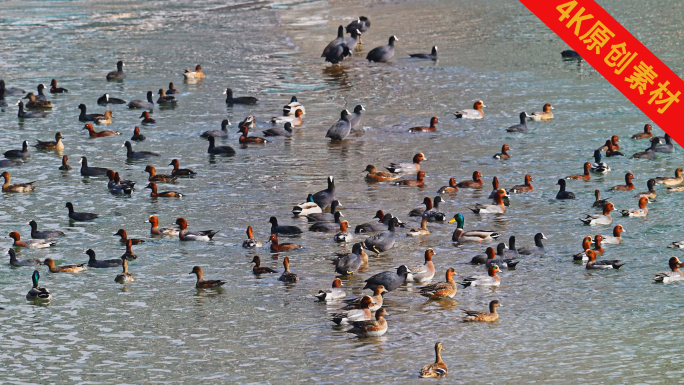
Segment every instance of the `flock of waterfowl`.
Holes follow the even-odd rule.
[[[503,284],[499,272],[503,269],[512,270],[529,255],[545,255],[544,233],[537,233],[532,247],[516,247],[516,236],[510,236],[509,243],[486,248],[483,255],[474,256],[471,263],[484,266],[486,274],[462,277],[457,283],[455,268],[444,268],[445,281],[432,283],[438,271],[433,261],[434,249],[425,249],[424,264],[412,268],[402,263],[395,271],[380,272],[367,278],[363,287],[373,294],[348,299],[339,277],[334,278],[330,289],[320,291],[315,297],[330,304],[340,304],[330,319],[360,337],[379,337],[388,331],[387,313],[383,307],[383,296],[410,281],[421,286],[417,294],[435,301],[456,297],[458,283],[464,287],[497,287]],[[310,222],[309,231],[335,233],[330,239],[335,242],[352,242],[357,233],[369,236],[353,245],[351,254],[337,256],[332,262],[331,275],[346,276],[354,274],[373,263],[366,250],[378,255],[391,249],[402,239],[398,230],[406,225],[395,215],[379,210],[371,221],[354,226],[353,234],[342,213],[334,177],[329,176],[327,188],[307,196],[306,201],[292,208],[292,214]],[[465,217],[461,212],[449,217],[438,208],[443,195],[453,195],[461,189],[483,189],[483,174],[475,169],[471,180],[457,181],[452,177],[434,199],[425,196],[422,207],[409,212],[407,216],[420,218],[420,227],[406,230],[406,236],[418,237],[430,234],[429,222],[457,223],[451,239],[455,244],[496,242],[502,234],[489,230],[465,230]],[[97,260],[95,250],[87,249],[88,263],[58,266],[51,258],[18,260],[14,249],[9,249],[10,264],[17,267],[45,265],[50,273],[78,273],[90,268],[121,268],[122,272],[114,277],[115,283],[135,282],[128,263],[137,259],[131,246],[144,244],[145,240],[128,238],[124,228],[115,233],[127,251],[118,259]],[[7,107],[5,96],[24,95],[17,103],[19,119],[47,118],[52,105],[44,91],[54,94],[68,93],[53,79],[49,89],[40,83],[36,94],[8,86],[0,79],[0,106]],[[426,173],[420,165],[428,156],[418,152],[410,163],[389,163],[382,172],[375,165],[366,165],[366,182],[423,187]],[[605,174],[612,170],[602,158],[624,156],[620,151],[619,138],[614,135],[593,152],[595,163],[585,162],[582,173],[559,179],[556,200],[575,199],[575,194],[568,190],[568,181],[587,181],[595,174]],[[617,224],[610,235],[585,236],[582,240],[582,249],[572,260],[584,263],[586,269],[620,269],[625,263],[618,260],[597,260],[604,252],[603,245],[622,243],[623,225]],[[362,17],[347,26],[338,29],[338,36],[326,46],[321,56],[328,62],[338,64],[355,51],[361,42],[361,36],[370,29],[370,19]],[[644,217],[649,214],[648,203],[657,196],[656,186],[666,186],[669,192],[684,191],[682,168],[675,168],[674,176],[648,177],[648,190],[635,195],[635,207],[621,210],[622,217]],[[492,203],[476,204],[471,210],[477,215],[495,215],[505,213],[509,205],[515,205],[515,195],[533,191],[533,177],[528,173],[522,184],[506,189],[500,188],[497,177],[493,177]],[[160,88],[155,102],[152,91],[146,92],[146,100],[134,100],[130,102],[105,94],[96,101],[98,105],[127,104],[128,109],[141,109],[141,125],[156,124],[148,113],[157,106],[177,103],[175,86],[171,82],[167,90]],[[174,191],[158,191],[158,183],[169,183],[195,175],[194,171],[181,168],[178,159],[172,159],[169,174],[159,174],[153,165],[144,168],[149,175],[146,187],[153,198],[180,198],[184,194]],[[262,132],[267,137],[291,137],[294,128],[302,125],[305,108],[294,96],[283,109],[283,115],[272,118],[273,127]],[[181,241],[211,241],[218,231],[188,231],[188,221],[179,216],[170,227],[160,227],[157,216],[149,216],[150,235],[176,237]],[[90,166],[85,156],[80,161],[80,175],[91,177],[108,177],[108,190],[115,195],[133,193],[136,182],[121,179],[119,173],[110,169]],[[31,240],[23,240],[17,230],[10,233],[14,247],[31,249],[52,247],[65,234],[59,230],[39,231],[37,222],[31,220]],[[352,113],[343,109],[338,120],[327,132],[325,137],[337,141],[345,139],[360,124],[365,108],[359,104]],[[268,248],[273,253],[292,252],[301,246],[281,241],[279,236],[295,236],[306,231],[297,226],[283,225],[273,215]],[[675,152],[671,137],[653,137],[651,125],[646,124],[643,131],[632,136],[633,140],[650,139],[650,146],[631,158],[652,159],[660,152]],[[112,122],[113,114],[110,109],[101,114],[88,113],[86,104],[79,104],[79,118],[92,139],[120,135],[115,131],[96,131],[93,125],[105,125]],[[612,225],[614,204],[602,199],[597,189],[593,208],[601,211],[579,219],[587,225]],[[200,136],[209,142],[207,153],[214,155],[235,155],[235,150],[227,145],[216,145],[216,138],[228,137],[229,120],[223,120],[220,130],[207,131]],[[260,257],[255,255],[252,259],[254,275],[278,274],[281,282],[298,282],[299,276],[290,270],[290,257],[284,257],[282,273],[262,265]],[[507,132],[526,133],[528,120],[548,121],[554,118],[552,105],[547,103],[540,112],[519,114],[520,122],[508,128]],[[488,310],[464,310],[463,322],[493,322],[498,320],[499,300],[491,300]],[[128,159],[144,159],[162,156],[154,152],[134,150],[131,141],[144,141],[146,137],[136,125],[131,139],[123,144]],[[447,375],[448,369],[441,357],[442,343],[435,343],[436,362],[420,369],[420,377],[437,377]],[[255,117],[249,116],[239,123],[239,144],[266,144],[269,140],[248,134],[255,126]],[[23,141],[21,149],[7,150],[0,164],[3,168],[17,166],[30,155],[28,141]],[[389,44],[369,50],[368,61],[384,62],[392,59],[398,39],[391,35]],[[657,274],[655,280],[661,282],[684,280],[683,265],[676,256],[668,261],[670,271]],[[29,300],[50,301],[53,297],[47,289],[39,286],[40,273],[36,269],[31,275],[32,287],[25,297]],[[4,171],[2,191],[8,193],[28,193],[39,187],[34,182],[11,184],[10,172]],[[189,273],[196,276],[195,286],[199,289],[218,287],[227,283],[224,279],[205,280],[201,266],[194,266]],[[484,119],[483,100],[476,100],[472,108],[454,112],[455,119]],[[39,141],[34,147],[43,151],[64,150],[62,133],[56,132],[54,141]],[[76,211],[72,203],[67,201],[68,217],[74,221],[95,221],[99,214]],[[225,92],[227,104],[256,104],[259,100],[250,96],[235,97],[228,87]],[[251,249],[263,247],[250,226],[242,246]],[[635,190],[633,173],[626,173],[625,184],[609,188],[615,192]],[[124,81],[124,62],[118,61],[116,70],[106,75],[107,81]],[[440,119],[432,117],[429,126],[409,128],[414,133],[435,131]],[[188,79],[204,79],[201,65],[182,74]],[[508,143],[493,158],[504,161],[512,157]],[[418,59],[438,60],[437,46],[431,53],[409,55]],[[68,156],[64,154],[59,170],[69,173]],[[669,246],[684,249],[683,241]]]

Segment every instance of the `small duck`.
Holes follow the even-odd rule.
[[[320,301],[330,301],[339,300],[347,296],[343,289],[341,289],[342,283],[339,278],[335,278],[332,283],[332,288],[329,290],[321,290],[314,296]]]
[[[666,186],[674,186],[682,184],[684,181],[684,179],[682,175],[684,171],[683,170],[682,168],[677,168],[675,171],[675,177],[658,177],[654,178],[655,182],[658,184],[662,184]]]
[[[500,270],[497,265],[491,265],[488,269],[488,276],[475,276],[465,277],[461,284],[465,287],[473,286],[490,287],[496,287],[500,286],[501,281],[499,276],[497,274]]]
[[[0,175],[4,178],[4,182],[2,186],[2,192],[17,192],[21,193],[34,191],[35,187],[34,185],[35,181],[31,182],[10,185],[11,177],[8,171],[3,171]]]
[[[159,88],[158,93],[159,97],[157,101],[157,104],[161,105],[163,104],[168,105],[172,105],[176,103],[177,103],[177,99],[173,96],[169,95],[166,95],[166,93],[163,88]]]
[[[363,265],[368,265],[368,256],[363,249],[366,245],[361,242],[353,245],[351,254],[343,255],[336,258],[333,262],[335,266],[335,270],[338,274],[345,275],[351,275],[359,269]]]
[[[586,265],[586,269],[618,269],[624,265],[623,261],[617,260],[608,260],[596,261],[596,253],[592,250],[587,250],[586,254],[589,259]]]
[[[261,261],[259,256],[254,256],[251,262],[251,263],[255,263],[255,265],[252,269],[253,274],[257,275],[269,273],[277,273],[277,271],[268,267],[262,267],[261,265]]]
[[[676,281],[684,280],[684,273],[678,268],[684,267],[684,263],[680,263],[679,259],[675,255],[669,259],[668,264],[671,271],[656,274],[655,281],[656,282],[668,283]]]
[[[140,129],[138,126],[135,126],[133,135],[132,136],[130,140],[137,141],[142,141],[146,140],[146,139],[145,135],[141,134]]]
[[[122,261],[123,271],[115,277],[114,282],[122,284],[135,281],[135,279],[132,274],[129,273],[128,268],[128,262],[127,258],[122,257]]]
[[[412,163],[391,163],[389,167],[385,167],[390,173],[397,174],[414,174],[420,170],[420,165],[421,161],[428,160],[423,153],[417,153],[413,158]]]
[[[39,287],[39,276],[40,278],[39,271],[35,270],[32,274],[32,280],[33,286],[31,290],[27,293],[26,298],[27,300],[38,301],[51,301],[52,297],[49,291],[45,288]]]
[[[302,125],[303,121],[302,115],[304,114],[303,109],[298,109],[294,111],[294,116],[289,116],[273,117],[270,121],[270,123],[275,124],[283,124],[289,122],[293,126],[298,127]]]
[[[397,173],[383,172],[379,172],[374,165],[368,165],[364,171],[369,173],[365,175],[366,182],[374,182],[391,181],[398,178],[402,175]]]
[[[112,178],[108,184],[108,188],[113,195],[119,195],[126,194],[128,195],[132,194],[133,187],[136,182],[126,181],[122,181],[118,173],[114,173]]]
[[[603,242],[606,244],[619,244],[622,242],[621,233],[625,232],[623,226],[621,225],[616,225],[613,230],[613,235],[611,236],[603,236]]]
[[[652,138],[653,134],[651,132],[652,128],[651,124],[645,124],[643,130],[643,132],[635,134],[631,136],[631,139],[643,139]]]
[[[586,214],[586,218],[579,218],[585,225],[608,225],[612,223],[612,218],[610,214],[611,211],[614,210],[614,205],[610,202],[606,202],[603,206],[603,214],[599,215],[593,214]]]
[[[509,127],[505,130],[508,132],[526,132],[528,131],[527,120],[528,114],[522,111],[519,115],[520,123]]]
[[[573,255],[573,260],[578,261],[583,261],[588,260],[588,256],[586,255],[586,251],[591,249],[592,238],[589,236],[585,236],[582,242],[582,247],[583,251],[579,253]]]
[[[141,124],[149,125],[150,124],[155,124],[156,122],[156,120],[150,117],[149,112],[147,111],[143,111],[141,115],[140,114],[139,119],[142,119]]]
[[[426,216],[423,216],[421,220],[421,227],[419,228],[414,228],[410,230],[407,234],[407,236],[419,236],[428,235],[431,233],[430,232],[427,228],[427,226],[428,220]]]
[[[625,176],[625,185],[617,185],[611,188],[609,191],[630,191],[634,190],[635,186],[632,182],[633,179],[636,179],[632,173],[628,172]]]
[[[147,172],[149,174],[148,181],[151,182],[162,182],[171,183],[176,182],[178,176],[166,175],[160,174],[156,174],[156,170],[154,166],[148,164],[143,172]]]
[[[122,99],[116,98],[110,98],[109,94],[105,93],[104,95],[99,98],[98,97],[97,103],[98,105],[115,104],[126,104],[126,101]]]
[[[174,94],[178,94],[179,92],[175,87],[173,82],[170,82],[168,86],[168,91],[167,89],[166,94],[170,94],[168,95]]]
[[[97,260],[95,252],[90,248],[83,253],[89,256],[88,266],[95,268],[109,268],[119,266],[121,266],[123,262],[121,259]]]
[[[111,110],[107,110],[103,115],[104,116],[98,116],[94,118],[94,122],[101,125],[104,124],[110,124],[112,123],[112,119],[113,114]]]
[[[590,170],[592,166],[590,162],[585,162],[583,168],[584,166],[584,173],[582,174],[571,175],[566,177],[565,179],[574,180],[580,180],[589,181],[591,178]]]
[[[62,163],[60,167],[59,166],[59,170],[64,171],[68,171],[72,169],[71,166],[69,166],[67,162],[69,158],[68,157],[67,155],[63,155],[62,159]]]
[[[641,197],[638,202],[639,208],[637,209],[624,209],[621,211],[623,216],[634,217],[644,217],[648,215],[648,209],[646,206],[649,201],[648,197]]]
[[[186,219],[181,217],[177,218],[175,223],[180,227],[179,236],[180,241],[211,241],[213,238],[220,230],[192,231],[187,231],[188,224]]]
[[[436,124],[440,122],[439,121],[437,117],[432,117],[430,121],[430,126],[428,127],[420,126],[411,128],[407,131],[412,132],[431,132],[436,130]]]
[[[452,194],[458,192],[458,187],[456,186],[456,182],[454,177],[449,178],[449,184],[450,185],[441,187],[437,192],[439,194],[445,194],[447,193]]]
[[[231,123],[228,119],[224,119],[221,124],[221,129],[219,130],[210,130],[206,131],[200,135],[200,137],[207,138],[208,136],[221,137],[228,137],[229,133],[227,129],[227,126],[231,125]]]
[[[436,355],[435,363],[425,365],[419,372],[419,378],[434,378],[447,376],[448,372],[448,368],[446,364],[442,361],[441,355],[441,351],[445,350],[440,342],[435,343],[435,357]]]
[[[506,191],[504,189],[500,189],[494,197],[495,204],[484,205],[478,203],[475,208],[471,208],[472,211],[477,214],[484,214],[488,213],[499,214],[504,214],[506,210],[506,207],[503,200],[506,195]]]
[[[566,183],[565,179],[559,179],[557,183],[560,186],[559,191],[556,196],[556,199],[561,200],[575,199],[575,195],[573,192],[567,191],[566,190]]]
[[[149,182],[147,186],[144,188],[148,188],[151,189],[150,197],[158,198],[159,197],[182,197],[183,195],[184,194],[178,192],[172,191],[157,192],[157,186],[155,182]]]
[[[54,261],[50,257],[44,260],[43,264],[46,265],[51,273],[79,273],[87,269],[87,264],[69,265],[64,265],[57,267]]]
[[[542,233],[537,233],[534,238],[535,244],[534,246],[523,247],[518,249],[518,253],[521,255],[542,255],[546,254],[545,248],[542,242],[545,239],[549,239]]]
[[[334,239],[335,242],[342,243],[350,242],[353,238],[352,233],[351,235],[348,231],[348,222],[346,221],[342,221],[339,226],[340,232],[336,233],[333,239]]]
[[[605,145],[598,149],[605,149],[607,157],[624,156],[624,154],[615,149],[613,142],[611,140],[607,140],[605,144]]]
[[[473,311],[462,309],[465,313],[464,322],[493,322],[498,321],[499,317],[496,308],[501,306],[499,300],[492,300],[489,305],[489,312],[485,311]]]
[[[595,163],[592,164],[591,167],[590,171],[594,173],[605,174],[612,170],[610,168],[606,163],[601,161],[602,159],[601,150],[598,149],[594,151],[594,157]]]
[[[619,151],[620,147],[618,143],[620,141],[618,136],[616,135],[612,135],[610,139],[605,142],[604,146],[599,147],[599,150],[606,150]]]
[[[133,246],[134,245],[140,244],[145,242],[146,241],[142,239],[130,238],[127,237],[127,233],[125,229],[120,229],[115,233],[114,232],[113,236],[119,236],[120,238],[120,243],[126,243],[130,240]]]
[[[649,200],[653,200],[657,197],[657,193],[655,189],[656,182],[655,179],[650,179],[647,181],[647,185],[648,191],[639,193],[637,195],[633,196],[637,198],[644,197],[649,198]]]
[[[173,159],[169,165],[174,167],[173,168],[171,175],[174,176],[189,176],[196,175],[196,172],[193,171],[189,169],[181,169],[179,166],[179,160],[177,159]]]
[[[394,185],[403,186],[411,186],[424,187],[425,185],[424,176],[425,178],[425,172],[421,170],[417,172],[415,180],[411,179],[405,179],[394,183]]]
[[[295,226],[282,226],[278,225],[278,220],[274,216],[269,219],[269,223],[271,223],[271,234],[294,235],[304,233],[299,227]]]
[[[32,249],[47,248],[56,245],[56,242],[54,242],[49,239],[33,239],[26,241],[22,241],[19,233],[15,231],[9,232],[9,237],[14,240],[13,245],[15,247],[23,247]]]
[[[224,155],[228,156],[233,155],[237,152],[230,146],[226,145],[222,146],[215,146],[215,137],[210,136],[207,137],[209,144],[207,151],[207,153],[214,155]]]
[[[223,285],[227,282],[219,279],[213,280],[203,280],[203,272],[201,266],[194,266],[192,271],[188,274],[195,274],[197,279],[195,286],[197,289],[210,288],[218,287]]]
[[[481,188],[483,183],[481,179],[482,175],[479,171],[474,171],[472,176],[472,180],[469,180],[458,182],[457,185],[458,188]]]
[[[349,322],[354,327],[346,332],[354,334],[361,338],[379,337],[385,334],[388,328],[387,322],[384,318],[387,314],[384,308],[380,308],[375,315],[375,320],[355,321]]]
[[[482,108],[486,107],[481,100],[477,100],[474,104],[472,109],[466,109],[459,111],[454,112],[455,118],[470,119],[483,119],[484,115]]]
[[[492,242],[500,236],[499,232],[484,230],[474,230],[465,232],[463,229],[464,223],[464,216],[458,212],[448,223],[457,222],[457,227],[452,236],[452,242],[461,243],[473,243]]]
[[[105,131],[96,132],[93,127],[91,123],[86,123],[83,129],[88,130],[89,134],[89,137],[94,138],[107,137],[109,136],[120,135],[120,133],[116,131],[107,130]]]
[[[227,104],[255,104],[259,101],[258,100],[257,98],[251,96],[233,97],[233,92],[231,88],[227,88],[223,93],[226,97],[225,102]]]
[[[536,121],[547,121],[554,118],[554,117],[553,113],[549,110],[553,110],[554,108],[550,103],[546,103],[543,107],[542,112],[535,112],[531,114],[528,114],[528,116],[531,120]]]
[[[289,257],[285,257],[283,260],[284,270],[282,274],[279,278],[279,281],[286,282],[295,282],[299,280],[299,278],[296,274],[291,272],[289,268],[290,260],[289,262]]]
[[[128,239],[125,244],[126,245],[126,249],[125,253],[120,257],[127,260],[133,260],[137,259],[137,255],[133,253],[132,248],[133,243],[131,239]]]
[[[248,226],[246,233],[248,238],[244,241],[243,242],[242,247],[250,249],[254,248],[258,248],[262,247],[262,243],[256,239],[255,239],[253,235],[253,231],[251,226]]]
[[[75,212],[73,206],[72,202],[67,202],[65,206],[68,210],[69,214],[68,213],[70,219],[76,221],[88,221],[93,220],[99,217],[99,215],[94,213]]]
[[[502,146],[501,152],[494,155],[493,158],[496,159],[500,159],[505,160],[510,159],[510,153],[509,155],[507,151],[511,149],[510,148],[507,143]]]
[[[424,214],[432,210],[433,208],[433,203],[432,199],[428,197],[424,197],[423,204],[425,205],[424,209],[423,207],[416,208],[410,211],[409,214],[410,217],[420,217],[424,216]],[[440,200],[441,201],[441,197],[438,197]]]
[[[354,305],[354,309],[341,313],[337,313],[332,315],[332,320],[335,324],[340,325],[347,325],[355,321],[371,320],[371,314],[370,307],[375,304],[370,296],[364,296],[358,303]]]
[[[308,194],[307,198],[305,202],[293,207],[292,212],[295,217],[307,216],[311,214],[317,214],[322,213],[321,208],[315,203],[313,198],[313,194]]]
[[[64,88],[59,87],[58,88],[56,79],[52,79],[51,82],[51,87],[49,91],[54,94],[59,93],[68,93],[68,90]]]
[[[37,144],[34,145],[35,148],[42,150],[63,150],[64,146],[62,142],[63,137],[60,131],[55,134],[55,141],[43,141],[37,140]]]
[[[295,115],[296,110],[301,110],[304,115],[305,113],[306,115],[304,106],[299,102],[296,96],[292,96],[290,103],[289,103],[283,107],[283,114],[284,116]]]
[[[201,79],[205,78],[205,74],[202,71],[201,65],[200,64],[196,65],[194,72],[186,68],[183,74],[186,79]]]
[[[383,285],[379,285],[374,288],[373,292],[373,296],[371,296],[373,303],[369,308],[371,312],[379,310],[383,304],[383,293],[387,292]],[[363,297],[355,297],[357,298],[345,299],[344,301],[347,305],[341,308],[343,310],[351,310],[355,309],[357,305],[361,303]]]
[[[263,138],[254,136],[248,136],[249,134],[249,128],[245,126],[242,126],[237,133],[242,133],[242,134],[239,139],[239,143],[242,144],[250,144],[248,143],[261,144],[268,143],[269,141]]]
[[[271,244],[270,249],[271,253],[276,253],[289,251],[294,250],[300,248],[300,246],[292,243],[287,243],[279,244],[277,234],[271,234],[269,241],[271,242]]]
[[[123,68],[125,65],[122,61],[118,61],[117,64],[117,71],[114,71],[110,72],[106,75],[106,79],[109,81],[116,80],[121,80],[125,79],[125,73],[123,72]]]
[[[527,174],[526,174],[524,178],[524,184],[522,185],[517,185],[508,190],[509,193],[523,193],[532,192],[534,188],[531,184],[532,179],[531,175]]]
[[[434,254],[434,250],[431,248],[427,248],[424,254],[424,264],[419,266],[413,267],[408,270],[412,271],[406,276],[406,282],[426,283],[431,281],[435,274],[435,267],[433,263],[432,258]]]
[[[15,267],[28,266],[34,266],[41,265],[41,263],[39,259],[35,259],[17,260],[16,256],[16,252],[14,251],[15,250],[11,248],[7,250],[10,258],[10,265]]]
[[[22,99],[29,99],[29,102],[26,103],[25,107],[29,109],[52,109],[53,107],[50,101],[48,101],[45,99],[38,99],[34,93],[29,93]]]

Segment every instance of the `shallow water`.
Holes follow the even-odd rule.
[[[414,383],[418,368],[433,360],[433,342],[443,341],[451,382],[637,383],[670,382],[681,378],[680,285],[652,285],[653,274],[666,270],[668,257],[679,253],[664,246],[681,238],[681,196],[659,190],[646,219],[615,219],[626,228],[623,245],[607,246],[604,258],[620,258],[628,263],[619,271],[589,272],[570,261],[585,235],[608,234],[613,227],[585,227],[576,218],[592,210],[593,190],[599,188],[619,209],[637,207],[632,193],[607,193],[629,170],[637,176],[637,191],[645,191],[648,177],[670,175],[681,165],[681,153],[661,154],[653,161],[608,158],[612,171],[587,182],[568,182],[578,199],[569,203],[555,200],[557,178],[581,172],[583,162],[612,134],[620,135],[622,151],[629,155],[648,146],[628,139],[649,121],[586,63],[561,61],[559,52],[568,48],[520,3],[495,0],[482,3],[461,1],[397,2],[103,2],[7,2],[0,4],[0,33],[3,43],[0,72],[9,86],[30,89],[55,77],[69,94],[49,96],[55,107],[49,119],[18,121],[15,106],[0,112],[4,150],[20,147],[21,140],[49,140],[60,130],[74,171],[59,173],[60,156],[35,150],[26,165],[9,169],[15,182],[38,180],[36,193],[3,195],[0,234],[16,229],[29,238],[28,220],[35,219],[42,229],[60,228],[69,234],[50,250],[21,250],[19,258],[53,258],[60,264],[85,262],[84,249],[93,248],[101,259],[118,257],[125,250],[111,234],[124,227],[132,238],[148,236],[147,216],[156,214],[164,226],[183,215],[194,229],[221,229],[214,242],[181,243],[176,239],[150,239],[133,250],[140,257],[129,266],[136,282],[122,286],[112,282],[119,269],[97,269],[77,275],[41,273],[41,285],[50,289],[55,299],[48,306],[33,306],[23,299],[30,286],[30,268],[0,267],[0,360],[0,383],[169,383],[207,380],[216,383],[346,383],[361,382]],[[477,168],[487,184],[482,190],[462,190],[441,207],[449,216],[464,212],[467,229],[486,228],[517,237],[519,246],[531,245],[535,232],[548,236],[546,257],[525,258],[515,271],[501,273],[503,285],[497,290],[460,289],[454,301],[426,302],[410,284],[385,296],[390,329],[383,338],[360,340],[332,327],[325,304],[314,303],[312,294],[329,287],[335,273],[327,260],[352,248],[332,242],[332,234],[308,233],[288,241],[306,246],[291,254],[292,268],[302,279],[295,285],[284,285],[274,276],[255,278],[251,273],[251,254],[240,247],[246,226],[252,225],[259,240],[266,241],[272,214],[284,224],[307,225],[290,217],[291,207],[322,188],[328,175],[335,176],[345,218],[352,226],[369,221],[378,208],[397,214],[412,228],[419,224],[405,215],[453,177],[465,181]],[[176,109],[155,109],[156,126],[140,126],[148,141],[133,144],[135,149],[160,152],[162,157],[127,163],[122,143],[131,135],[140,112],[113,105],[115,138],[88,139],[75,106],[86,102],[91,113],[105,110],[95,102],[105,92],[131,101],[172,82],[181,91]],[[365,278],[401,264],[418,265],[427,246],[435,248],[436,282],[453,265],[460,276],[484,272],[467,262],[485,249],[479,245],[455,246],[449,241],[454,225],[430,224],[430,237],[400,240],[392,251],[371,259],[369,269],[344,281],[347,292],[359,296]],[[682,5],[673,1],[654,1],[645,13],[641,2],[612,0],[600,3],[678,74],[684,69],[679,23],[684,16]],[[235,157],[208,157],[200,132],[217,128],[226,116],[235,124],[251,113],[262,123],[278,113],[293,94],[307,107],[304,126],[290,139],[240,149],[235,133],[225,142],[238,150]],[[325,67],[319,55],[338,27],[362,13],[373,20],[361,52],[336,71]],[[362,171],[368,163],[381,167],[392,161],[408,161],[417,151],[426,153],[427,187],[423,189],[364,183]],[[475,216],[468,209],[487,198],[492,175],[506,187],[522,183],[525,173],[533,174],[535,192],[514,197],[506,216]],[[199,175],[159,189],[185,193],[182,199],[151,199],[145,189],[144,166],[152,163],[162,174],[173,157]],[[108,167],[139,183],[133,197],[112,197],[101,178],[81,178],[76,161],[85,154],[92,166]],[[323,137],[343,108],[365,105],[364,133],[334,145]],[[504,129],[517,122],[519,111],[537,111],[548,101],[556,107],[554,122],[533,122],[529,134],[507,134]],[[460,323],[461,308],[484,309],[492,298],[502,301],[500,322],[490,325]],[[396,59],[386,64],[367,64],[364,53],[398,35]],[[220,291],[196,291],[189,273],[194,265],[202,265],[206,277],[230,280]],[[481,121],[454,120],[451,111],[470,107],[475,100],[484,99],[486,118]],[[228,85],[239,95],[257,95],[259,105],[226,107],[221,93]],[[96,222],[69,224],[64,202],[73,201],[77,210],[103,214]],[[197,84],[184,84],[181,72],[200,62],[208,78]],[[123,83],[107,83],[103,77],[123,59],[128,78]],[[426,125],[432,115],[441,118],[436,133],[413,135],[406,132],[411,126]],[[428,52],[433,44],[441,49],[438,63],[405,59],[409,53]],[[491,158],[507,142],[514,157],[504,163]],[[282,258],[258,251],[267,266],[282,268]]]

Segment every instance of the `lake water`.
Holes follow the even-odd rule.
[[[221,229],[214,242],[180,242],[176,239],[150,239],[133,250],[140,257],[129,265],[136,282],[122,286],[112,282],[119,269],[93,269],[77,275],[49,273],[41,266],[41,282],[55,297],[47,307],[27,303],[31,269],[0,266],[0,383],[298,383],[416,383],[418,369],[434,360],[433,343],[442,341],[451,375],[439,383],[671,383],[682,379],[681,284],[652,285],[653,274],[667,270],[667,258],[680,253],[665,246],[682,238],[681,195],[666,193],[662,187],[644,219],[614,219],[626,229],[622,245],[606,246],[605,258],[627,262],[620,271],[588,271],[571,261],[585,235],[609,234],[613,226],[586,227],[576,219],[592,209],[593,191],[598,188],[620,209],[637,207],[635,192],[608,193],[630,170],[639,191],[645,191],[647,178],[668,175],[682,165],[681,153],[661,154],[653,161],[628,159],[649,144],[628,139],[650,121],[586,63],[561,60],[560,52],[568,47],[521,4],[509,1],[352,1],[233,2],[184,0],[173,2],[90,1],[4,2],[0,5],[0,74],[9,86],[31,90],[55,77],[70,93],[48,96],[55,106],[49,118],[18,121],[15,106],[0,110],[1,150],[19,148],[22,141],[51,140],[61,130],[73,170],[62,174],[59,154],[33,151],[26,165],[9,169],[15,182],[38,181],[34,194],[2,194],[0,234],[15,230],[29,238],[28,220],[36,219],[41,229],[58,228],[68,233],[50,250],[21,250],[19,258],[54,258],[58,264],[85,263],[84,249],[93,248],[100,258],[118,258],[125,250],[112,234],[124,227],[131,237],[149,237],[148,215],[157,215],[164,226],[183,215],[194,229]],[[419,223],[406,215],[450,179],[467,180],[475,169],[484,174],[485,189],[460,191],[440,207],[449,215],[464,213],[466,229],[486,228],[517,237],[519,247],[532,244],[537,231],[548,236],[546,257],[525,257],[516,270],[501,272],[502,286],[496,290],[461,288],[453,301],[428,302],[409,284],[385,296],[389,331],[382,338],[360,339],[332,327],[328,308],[311,297],[335,278],[329,259],[352,248],[332,242],[332,234],[310,233],[288,240],[305,247],[289,254],[300,282],[288,286],[277,280],[278,275],[255,278],[251,273],[251,253],[240,247],[248,224],[265,243],[273,214],[284,224],[308,225],[290,216],[291,207],[325,186],[326,176],[334,175],[345,218],[353,226],[370,221],[378,208],[396,214],[412,228]],[[430,236],[400,239],[391,251],[371,259],[369,268],[343,281],[348,294],[360,295],[366,277],[404,264],[419,265],[426,247],[435,248],[436,281],[442,281],[446,268],[455,267],[458,277],[485,272],[468,261],[485,250],[482,245],[453,246],[450,239],[455,225],[429,224]],[[684,70],[681,30],[684,6],[675,1],[610,0],[599,3],[678,74]],[[114,123],[107,127],[124,135],[90,140],[78,119],[77,105],[84,102],[92,113],[105,111],[95,100],[104,93],[129,100],[144,99],[146,91],[166,88],[170,81],[180,90],[176,109],[154,109],[155,126],[140,126],[148,139],[133,148],[161,153],[160,158],[127,162],[122,143],[131,136],[140,112],[113,105]],[[233,132],[223,143],[237,148],[235,157],[208,157],[202,131],[218,128],[226,116],[235,124],[251,113],[258,118],[257,135],[295,94],[306,107],[305,123],[288,139],[241,149]],[[329,69],[318,56],[337,29],[362,14],[373,21],[360,51],[340,69]],[[568,186],[579,198],[568,202],[555,201],[557,178],[578,173],[597,147],[615,133],[627,158],[608,158],[612,171],[588,182],[570,181]],[[416,152],[425,152],[426,189],[365,183],[362,172],[368,163],[381,167],[393,161],[409,161]],[[505,216],[475,216],[468,208],[486,200],[493,175],[506,187],[522,183],[526,173],[533,175],[534,192],[512,197]],[[149,163],[165,174],[173,157],[199,175],[159,189],[183,192],[183,199],[150,199],[143,170]],[[101,178],[82,178],[77,170],[79,156],[87,156],[91,166],[111,168],[139,184],[131,197],[112,197]],[[342,109],[364,104],[363,132],[338,144],[323,138]],[[504,128],[517,123],[520,111],[537,112],[547,101],[555,106],[553,122],[532,122],[528,134],[507,134]],[[501,302],[499,323],[461,324],[462,308],[484,310],[492,298]],[[370,48],[385,44],[390,35],[398,36],[396,56],[389,64],[370,64],[363,59]],[[202,265],[206,277],[229,280],[222,290],[196,291],[192,266]],[[485,100],[484,121],[455,120],[451,112]],[[222,93],[229,85],[237,95],[258,96],[259,105],[226,107]],[[95,222],[69,224],[65,202],[72,201],[77,210],[101,213]],[[208,77],[198,84],[183,83],[182,71],[199,63]],[[428,52],[433,45],[439,46],[439,62],[408,60],[408,53]],[[116,68],[116,60],[125,61],[126,81],[107,84],[105,75]],[[427,125],[432,115],[441,119],[436,132],[408,135],[408,127]],[[265,266],[282,269],[282,257],[258,250]],[[507,142],[513,158],[502,162],[491,158]]]

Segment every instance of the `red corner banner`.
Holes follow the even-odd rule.
[[[684,132],[681,128],[684,111],[684,82],[620,24],[593,0],[568,1],[564,0],[519,0],[585,60],[655,123],[664,130],[678,143],[684,143]]]

